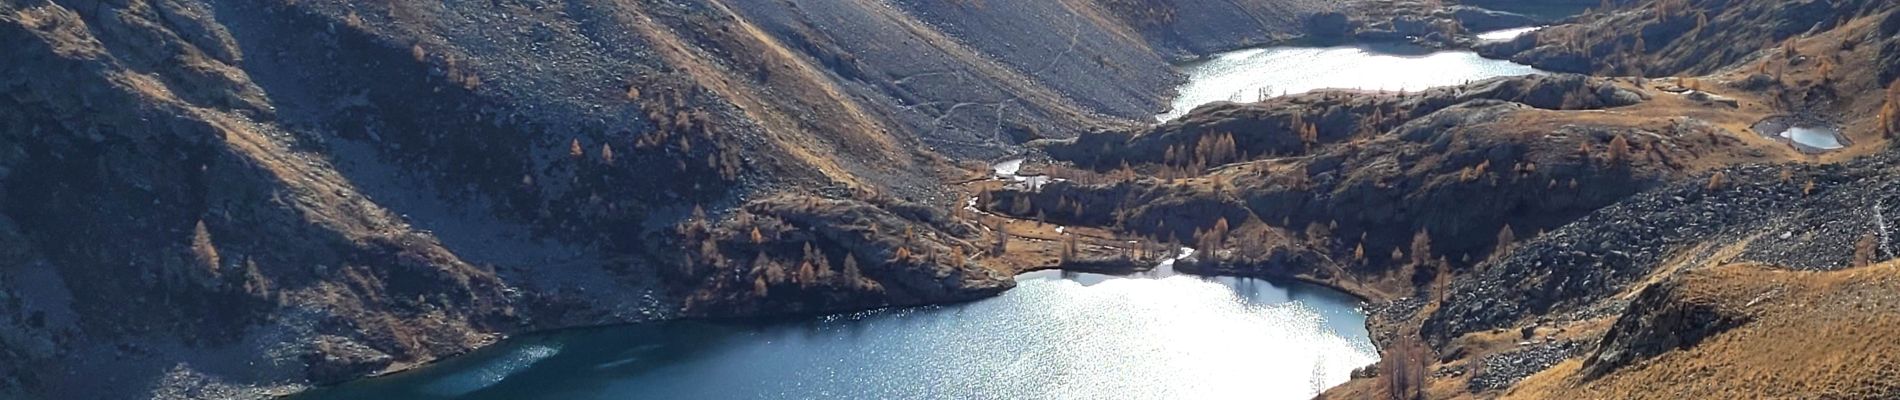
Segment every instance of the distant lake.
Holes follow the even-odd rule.
[[[713,323],[686,321],[575,330],[522,337],[417,370],[303,393],[295,399],[1245,399],[1304,399],[1347,380],[1351,370],[1378,360],[1356,299],[1324,287],[1233,278],[1207,278],[1174,274],[1165,268],[1132,278],[1048,271],[1019,276],[1019,287],[994,298],[964,304],[882,310],[793,320]]]
[[[1292,47],[1286,46],[1246,49],[1219,54],[1179,66],[1189,80],[1179,87],[1170,111],[1156,116],[1161,121],[1173,120],[1199,106],[1219,101],[1250,102],[1284,94],[1295,94],[1326,88],[1398,91],[1415,91],[1496,77],[1538,74],[1543,72],[1532,67],[1503,60],[1486,59],[1471,51],[1438,51],[1407,44],[1368,44],[1361,45],[1326,47]],[[1526,32],[1530,29],[1517,29],[1481,34],[1491,41]]]

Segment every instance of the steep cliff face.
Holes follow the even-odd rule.
[[[1168,63],[1175,58],[1297,36],[1304,17],[1336,9],[1332,2],[1259,0],[1158,3],[1115,1],[987,2],[899,1],[790,2],[705,0],[657,2],[615,0],[464,2],[125,0],[94,2],[23,0],[0,2],[0,172],[0,373],[0,395],[66,398],[243,397],[263,394],[258,387],[330,382],[393,370],[459,353],[512,332],[670,317],[825,311],[976,298],[1009,287],[1008,277],[951,254],[972,253],[983,232],[951,217],[939,181],[964,172],[953,162],[1021,152],[1018,143],[1144,120],[1161,109],[1177,78]],[[752,239],[760,227],[777,227],[770,239]]]

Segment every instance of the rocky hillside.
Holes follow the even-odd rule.
[[[1706,283],[1646,291],[1693,248],[1813,234],[1798,247],[1735,247],[1757,263],[1827,270],[1894,255],[1883,248],[1843,257],[1841,242],[1865,231],[1864,203],[1883,204],[1893,105],[1894,15],[1889,2],[1808,2],[1782,9],[1765,0],[1628,2],[1483,51],[1554,69],[1634,77],[1556,76],[1502,79],[1409,94],[1328,91],[1248,104],[1213,104],[1167,125],[1149,126],[1179,79],[1169,62],[1236,47],[1289,40],[1399,39],[1449,45],[1473,42],[1467,33],[1541,18],[1430,1],[1196,0],[499,1],[482,3],[333,0],[0,0],[0,193],[0,398],[253,398],[408,368],[526,331],[670,318],[796,314],[975,299],[1008,289],[1017,270],[1134,261],[1166,242],[1209,250],[1183,270],[1299,278],[1333,284],[1379,301],[1374,325],[1382,340],[1420,333],[1454,365],[1535,358],[1551,364],[1482,367],[1484,380],[1445,371],[1441,386],[1480,382],[1471,393],[1492,394],[1576,352],[1575,344],[1522,350],[1485,341],[1528,322],[1577,324],[1566,341],[1597,343],[1585,374],[1615,380],[1634,363],[1692,343],[1654,340],[1658,327],[1706,316],[1745,333],[1751,321],[1787,321],[1726,302],[1671,306]],[[1854,144],[1846,150],[1814,155],[1750,127],[1771,117],[1834,123]],[[1053,162],[1030,167],[1062,179],[1044,186],[991,181],[985,160],[1025,154]],[[1646,34],[1677,32],[1688,14],[1721,40],[1684,41]],[[1832,16],[1786,30],[1759,22],[1807,16]],[[1788,284],[1828,288],[1827,279],[1779,275]],[[1699,79],[1645,80],[1642,76],[1700,74]]]
[[[1634,63],[1668,66],[1633,76],[1505,78],[1408,94],[1326,91],[1245,104],[1215,104],[1159,126],[1094,132],[1077,138],[1033,142],[1055,160],[1044,170],[1057,182],[983,193],[978,204],[993,212],[1069,225],[1101,227],[1153,242],[1184,243],[1203,251],[1177,268],[1202,273],[1292,278],[1321,282],[1373,299],[1372,329],[1388,360],[1324,397],[1718,398],[1741,393],[1827,393],[1849,398],[1887,398],[1894,394],[1881,376],[1892,360],[1851,355],[1881,351],[1837,335],[1832,345],[1794,333],[1811,330],[1869,332],[1887,328],[1883,319],[1853,320],[1880,306],[1878,262],[1899,256],[1886,244],[1894,232],[1886,221],[1897,203],[1892,146],[1899,89],[1883,74],[1895,36],[1884,28],[1900,14],[1891,3],[1822,2],[1829,21],[1771,41],[1675,41],[1650,53],[1625,49],[1569,56],[1599,64],[1576,71],[1615,76]],[[1778,2],[1661,2],[1621,3],[1485,51],[1509,50],[1526,62],[1541,63],[1539,54],[1639,42],[1657,9],[1705,12],[1725,36],[1775,35],[1777,18],[1749,10],[1781,10]],[[1847,148],[1824,152],[1777,137],[1780,120],[1839,130]],[[1763,352],[1776,340],[1813,344],[1818,350],[1771,365]],[[1812,314],[1795,310],[1808,302],[1828,302]]]
[[[848,1],[817,4],[771,1],[376,2],[372,1],[0,0],[0,170],[0,397],[104,398],[247,397],[407,368],[524,331],[673,317],[801,313],[978,298],[1010,287],[1010,277],[973,260],[985,231],[969,223],[938,182],[964,178],[958,163],[1022,152],[1019,143],[1135,124],[1162,110],[1178,77],[1169,62],[1220,50],[1299,37],[1314,15],[1341,12],[1336,2],[1296,0],[1191,1]]]
[[[1434,398],[1697,398],[1747,396],[1790,397],[1887,398],[1897,395],[1887,375],[1893,364],[1867,332],[1887,331],[1889,322],[1867,313],[1892,297],[1879,293],[1890,259],[1900,257],[1887,243],[1896,232],[1887,221],[1900,197],[1891,142],[1896,97],[1892,78],[1883,76],[1896,35],[1886,29],[1900,14],[1891,2],[1646,1],[1622,4],[1496,47],[1520,59],[1562,69],[1559,55],[1595,61],[1577,69],[1599,73],[1681,74],[1689,77],[1648,80],[1686,94],[1666,97],[1732,98],[1731,107],[1746,111],[1753,101],[1766,101],[1752,118],[1789,119],[1838,128],[1853,145],[1846,150],[1788,158],[1751,155],[1725,161],[1689,163],[1709,169],[1671,178],[1535,236],[1500,235],[1497,252],[1469,266],[1454,265],[1415,300],[1394,301],[1381,308],[1376,320],[1395,321],[1388,354],[1424,354],[1417,366],[1387,365],[1366,372],[1375,378],[1358,380],[1328,393],[1328,397],[1355,398],[1366,393],[1415,393]],[[1409,385],[1382,377],[1414,368],[1430,378]],[[1691,34],[1659,40],[1645,35],[1682,26]],[[1746,142],[1761,125],[1753,124],[1728,136]],[[1400,339],[1415,325],[1424,343],[1413,346]],[[1692,40],[1700,24],[1704,36],[1723,36],[1727,40]],[[1676,121],[1709,120],[1697,115]],[[1674,23],[1688,14],[1688,25]]]

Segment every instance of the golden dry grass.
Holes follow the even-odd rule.
[[[1581,359],[1573,359],[1529,378],[1504,396],[1508,398],[1606,398],[1631,399],[1774,398],[1892,398],[1900,393],[1900,311],[1900,262],[1890,262],[1869,267],[1835,272],[1798,272],[1747,265],[1730,265],[1686,272],[1680,301],[1711,302],[1727,312],[1749,316],[1753,321],[1713,336],[1692,347],[1668,352],[1589,381],[1580,378]]]
[[[840,159],[830,147],[820,145],[813,139],[824,136],[804,130],[798,120],[774,104],[773,100],[761,98],[738,77],[721,67],[717,60],[711,60],[691,50],[685,39],[670,31],[668,27],[646,14],[645,7],[639,2],[621,2],[631,11],[630,15],[621,15],[624,24],[651,43],[654,50],[671,65],[684,71],[703,87],[732,102],[748,119],[759,123],[772,145],[825,178],[849,187],[862,188],[866,186],[855,174],[835,161]],[[878,124],[862,125],[838,124],[841,132],[884,131]]]

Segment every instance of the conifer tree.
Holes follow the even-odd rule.
[[[1621,165],[1626,162],[1630,152],[1630,145],[1626,138],[1622,135],[1615,135],[1609,144],[1608,157],[1610,164],[1615,165]]]
[[[1412,257],[1412,262],[1416,265],[1424,266],[1431,260],[1431,240],[1426,230],[1422,229],[1414,235],[1411,245]]]
[[[1504,224],[1497,236],[1495,247],[1493,254],[1494,257],[1501,257],[1509,253],[1513,246],[1516,239],[1514,231],[1509,224]]]

